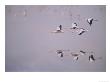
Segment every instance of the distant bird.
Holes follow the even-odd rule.
[[[63,31],[62,30],[62,25],[59,25],[59,27],[57,27],[56,31],[59,32]]]
[[[81,50],[80,51],[81,56],[82,55],[86,55],[86,52]]]
[[[77,23],[72,23],[72,28],[70,29],[73,29],[73,32],[77,32],[79,34],[77,35],[82,35],[84,33],[88,31],[89,30],[87,30],[83,28],[79,28],[77,25]]]
[[[82,35],[84,33],[88,31],[88,30],[83,29],[85,28],[79,28],[77,32],[78,32],[78,35]]]
[[[71,53],[71,54],[73,58],[73,60],[78,60],[79,58],[79,54],[77,54]]]
[[[90,55],[89,58],[90,63],[91,62],[95,61],[95,59],[93,55]]]
[[[77,23],[72,23],[72,28],[70,29],[77,29],[78,27],[77,28]]]
[[[63,25],[59,25],[56,29],[56,30],[52,32],[56,33],[63,33],[62,26]]]
[[[89,30],[87,30],[83,28],[74,27],[72,28],[73,30],[73,34],[75,32],[79,34],[77,35],[82,35],[84,33],[88,31]]]
[[[91,27],[92,23],[93,25],[93,21],[97,21],[97,20],[92,18],[88,18],[87,21]]]
[[[91,26],[93,22],[93,18],[88,18],[87,21],[89,24]]]
[[[61,50],[57,50],[57,55],[61,57],[63,57],[63,51]]]

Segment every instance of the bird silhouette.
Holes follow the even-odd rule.
[[[57,55],[61,57],[63,57],[63,51],[61,50],[57,50]]]
[[[84,33],[88,31],[89,30],[87,30],[83,28],[78,28],[78,32],[77,30],[78,34],[78,35],[82,35]]]
[[[99,21],[97,20],[92,18],[88,18],[87,21],[91,27],[92,23],[93,25],[93,21]]]
[[[93,55],[90,55],[89,58],[90,63],[91,62],[95,61],[95,59]]]
[[[77,23],[72,23],[72,28],[70,29],[74,29],[78,28],[77,25]]]
[[[91,26],[93,22],[93,18],[88,18],[87,21],[89,24]]]

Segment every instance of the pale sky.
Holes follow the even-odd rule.
[[[5,71],[8,72],[105,72],[106,70],[106,6],[102,5],[100,5],[96,6],[96,5],[92,6],[88,5],[89,6],[76,6],[78,5],[70,6],[47,6],[9,6],[7,5],[5,9],[6,9],[5,31],[6,38],[5,47]],[[88,55],[86,56],[80,57],[78,61],[73,62],[73,58],[69,55],[70,53],[65,51],[66,57],[65,54],[63,58],[58,57],[55,51],[55,50],[60,49],[71,50],[71,52],[77,52],[80,50],[89,51],[87,52],[93,51],[96,58],[101,57],[103,58],[94,62],[90,63],[88,59]],[[73,22],[76,22],[78,25],[78,27],[83,28],[88,30],[89,31],[85,33],[80,36],[75,33],[72,33],[71,30],[68,30],[69,26],[70,28]],[[55,30],[57,26],[61,25],[60,24],[65,28],[63,33],[56,34],[51,32]],[[91,17],[98,20],[99,21],[94,21],[91,27],[89,25],[86,20],[86,19]]]

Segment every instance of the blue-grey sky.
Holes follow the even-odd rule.
[[[13,6],[6,5],[5,10],[6,17],[5,20],[5,34],[6,38],[5,51],[5,71],[8,72],[105,72],[106,70],[106,6],[104,5],[90,5],[83,6],[79,5],[69,6],[65,5],[61,6],[56,5],[52,6],[47,5],[47,6],[43,5],[39,6],[17,6],[13,5]],[[65,58],[59,58],[56,53],[57,52],[54,51],[58,49],[63,49],[67,50],[68,49],[72,51],[73,52],[77,52],[80,50],[89,51],[93,51],[96,53],[94,54],[96,58],[101,57],[103,58],[94,62],[90,63],[88,59],[88,55],[86,56],[80,57],[78,61],[73,62],[73,58],[69,55],[71,53],[65,52],[66,56],[63,57]],[[70,28],[72,24],[72,22],[76,22],[78,25],[78,27],[83,28],[88,30],[89,31],[80,36],[75,33],[72,33],[70,29],[69,31],[68,28]],[[65,29],[64,29],[64,33],[61,33],[57,34],[51,32],[57,29],[55,28],[61,24]],[[91,17],[98,20],[93,22],[92,26],[91,26],[87,23],[86,19]]]

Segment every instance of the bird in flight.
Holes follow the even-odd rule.
[[[93,21],[98,21],[92,18],[88,18],[87,21],[91,27],[92,23],[93,25]]]
[[[77,23],[72,23],[72,28],[69,29],[77,29],[78,28]]]
[[[59,25],[56,29],[56,30],[52,32],[54,33],[64,33],[64,31],[62,29],[62,25]]]
[[[79,28],[77,32],[78,32],[78,35],[82,35],[84,33],[88,31],[89,30],[87,30],[83,28]]]
[[[77,61],[79,58],[80,54],[74,53],[71,52],[71,56],[74,58],[72,59]]]
[[[87,30],[83,28],[79,28],[77,24],[78,23],[72,23],[72,28],[69,28],[73,30],[73,32],[75,32],[79,34],[77,35],[82,35],[84,33],[88,31],[89,30]]]
[[[57,50],[56,52],[58,56],[63,57],[64,55],[63,51],[61,50]]]
[[[95,59],[93,55],[90,55],[89,58],[90,63],[91,62],[95,61]]]
[[[86,55],[86,52],[82,50],[79,51],[81,55]]]

